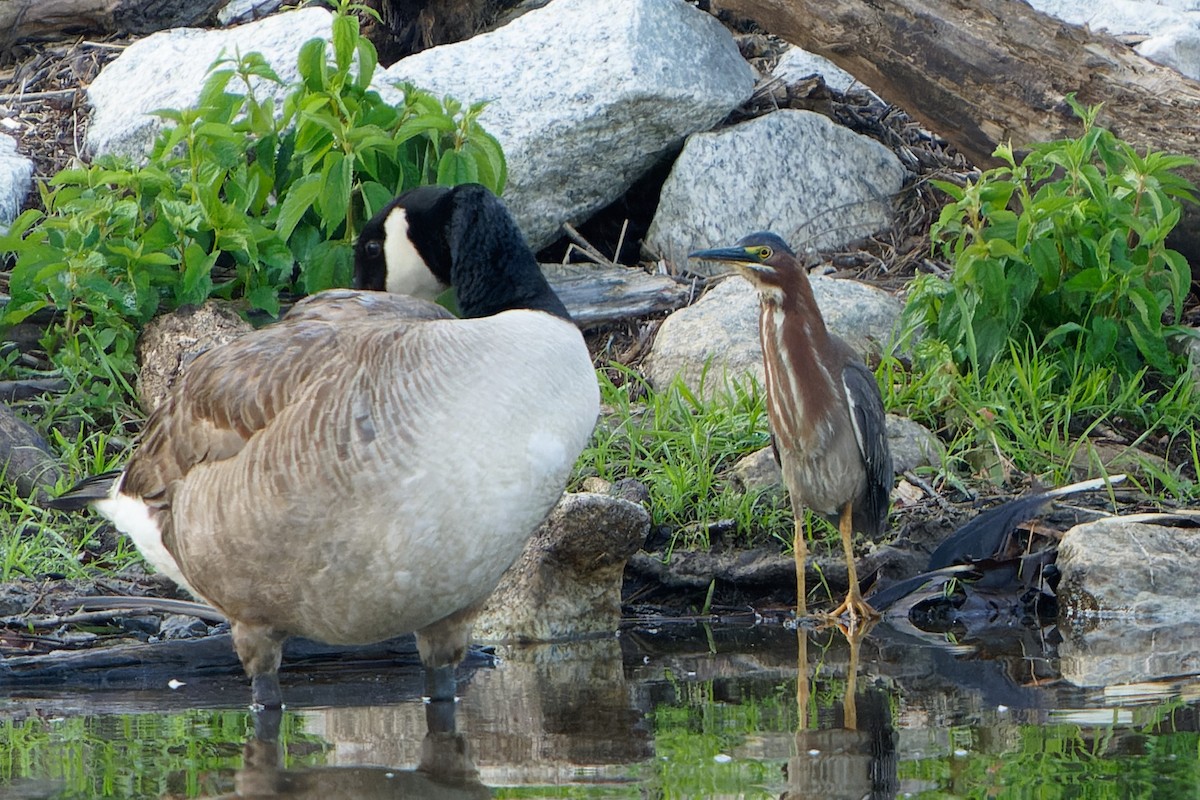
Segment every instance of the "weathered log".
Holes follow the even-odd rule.
[[[639,269],[622,267],[612,268],[588,264],[568,264],[564,265],[542,265],[547,278],[568,309],[576,323],[583,328],[592,328],[622,320],[648,316],[677,309],[688,303],[691,291],[688,285],[665,275],[651,275]]]
[[[195,25],[211,17],[228,0],[0,0],[0,31],[5,32],[0,40],[0,54],[8,52],[16,45],[29,42],[59,40],[81,35],[144,34],[172,27]]]
[[[1079,134],[1079,125],[1064,99],[1072,91],[1084,105],[1105,103],[1099,122],[1142,152],[1150,148],[1200,158],[1200,85],[1173,70],[1148,61],[1109,35],[1065,23],[1013,0],[717,0],[722,8],[759,23],[763,28],[804,49],[824,55],[948,140],[979,166],[995,165],[992,153],[999,142],[1011,142],[1015,147]],[[1189,205],[1170,243],[1186,256],[1200,279],[1200,206]],[[1194,183],[1200,185],[1200,166],[1182,171]]]

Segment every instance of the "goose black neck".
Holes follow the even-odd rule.
[[[460,312],[465,317],[483,317],[514,309],[540,310],[570,321],[570,315],[543,275],[534,255],[502,202],[484,187],[472,184],[454,187],[455,201],[447,232],[451,264],[451,282],[454,287]]]

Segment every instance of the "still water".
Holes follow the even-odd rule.
[[[1159,645],[1179,639],[1189,654],[1194,630],[1077,631],[1062,642],[1055,629],[1013,628],[957,641],[885,620],[853,648],[837,629],[799,633],[783,623],[751,621],[717,624],[664,622],[625,629],[614,639],[496,650],[497,663],[462,670],[457,734],[427,735],[418,668],[316,666],[282,674],[287,710],[277,746],[253,739],[245,683],[231,676],[180,675],[171,685],[130,687],[117,681],[34,689],[0,685],[0,798],[268,797],[373,798],[395,797],[748,798],[1200,798],[1200,681],[1186,677],[1193,657]],[[797,656],[805,650],[805,682],[798,684]]]

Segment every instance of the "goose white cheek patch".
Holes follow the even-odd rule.
[[[428,267],[409,238],[407,216],[404,208],[397,208],[384,220],[384,254],[387,271],[385,289],[391,293],[408,295],[433,302],[445,289]]]

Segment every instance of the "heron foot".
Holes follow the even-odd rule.
[[[840,605],[829,613],[830,618],[839,621],[843,618],[848,618],[849,629],[852,633],[861,622],[869,624],[879,619],[881,615],[856,591],[851,591]]]

